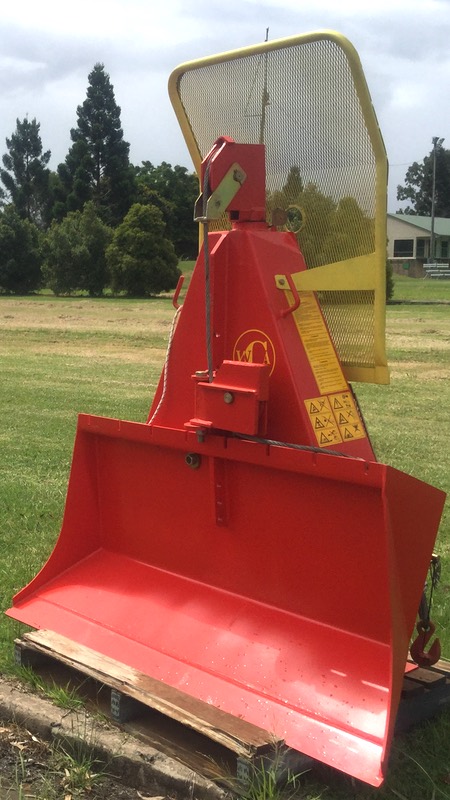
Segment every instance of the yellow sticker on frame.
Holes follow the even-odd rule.
[[[307,412],[319,446],[324,447],[366,437],[366,432],[351,392],[347,391],[308,399],[304,401]]]
[[[293,314],[298,333],[302,341],[305,352],[319,390],[323,395],[333,392],[343,391],[347,384],[327,327],[314,292],[300,292],[301,301],[300,308]]]
[[[319,446],[324,447],[342,443],[342,438],[335,417],[332,411],[330,402],[327,396],[323,396],[304,401],[309,416],[310,422],[315,434]]]
[[[349,391],[338,393],[329,396],[330,403],[339,428],[340,434],[344,442],[356,439],[366,438],[367,434],[365,430],[364,425],[357,409],[352,393]]]

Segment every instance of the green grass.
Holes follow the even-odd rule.
[[[419,279],[401,275],[394,275],[394,290],[393,301],[401,300],[421,302],[419,301],[450,301],[450,280],[425,278]]]
[[[448,496],[441,523],[436,548],[442,559],[442,580],[434,602],[433,618],[438,627],[444,653],[450,659],[450,450],[448,444],[450,433],[450,308],[446,306],[391,306],[387,309],[388,355],[391,372],[391,386],[355,385],[356,390],[378,459],[444,490]]]
[[[84,708],[84,700],[77,690],[69,682],[64,686],[57,683],[53,680],[49,682],[43,679],[32,667],[21,665],[16,667],[14,674],[26,684],[52,701],[58,707],[71,711],[75,711]]]
[[[0,540],[3,554],[0,563],[0,594],[3,609],[10,605],[12,595],[33,577],[53,548],[61,523],[78,411],[135,420],[144,421],[161,371],[173,310],[169,298],[144,301],[133,300],[74,298],[61,299],[42,295],[31,298],[0,297],[0,449]],[[450,281],[418,281],[395,277],[395,298],[420,301],[412,305],[390,305],[387,310],[388,350],[392,376],[391,386],[354,385],[379,459],[450,492],[450,449],[448,445],[450,425],[450,307],[424,304],[431,299],[450,300]],[[321,795],[331,800],[404,797],[415,800],[450,797],[450,712],[444,714],[437,720],[394,742],[388,780],[380,790],[373,790],[324,769],[319,779],[306,777],[300,795],[304,800]],[[443,558],[443,579],[435,595],[434,619],[444,646],[444,655],[450,658],[450,515],[448,501],[436,548]],[[11,670],[13,655],[12,641],[21,626],[5,617],[0,623],[0,669]]]

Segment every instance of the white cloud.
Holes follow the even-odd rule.
[[[181,62],[263,41],[268,26],[271,40],[317,29],[337,29],[351,40],[360,55],[391,163],[405,165],[421,159],[429,152],[432,135],[445,136],[450,144],[450,105],[447,100],[450,75],[448,44],[450,40],[450,0],[367,0],[318,0],[307,5],[296,0],[243,0],[228,7],[216,0],[201,5],[195,0],[166,0],[158,4],[142,0],[78,0],[77,4],[51,0],[20,0],[3,6],[0,21],[2,52],[0,63],[0,155],[5,152],[4,139],[14,131],[16,119],[28,115],[40,121],[44,149],[52,149],[52,167],[64,159],[70,144],[70,128],[76,124],[76,108],[86,97],[87,77],[96,61],[104,63],[115,89],[117,103],[121,106],[123,127],[135,164],[146,158],[156,164],[163,160],[190,165],[190,160],[167,96],[167,80],[171,71]],[[395,186],[405,178],[406,166],[391,168],[390,207],[396,208]]]

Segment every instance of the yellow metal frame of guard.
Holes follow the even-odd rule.
[[[387,384],[389,380],[385,344],[386,254],[387,235],[386,230],[388,165],[386,152],[359,57],[353,45],[342,35],[333,31],[325,30],[267,42],[181,64],[170,75],[168,87],[171,101],[196,171],[200,175],[202,157],[188,117],[181,101],[178,89],[180,80],[186,72],[234,60],[319,41],[331,41],[340,47],[346,57],[361,107],[376,162],[375,234],[375,251],[363,256],[318,267],[291,276],[298,291],[347,291],[370,290],[374,292],[374,364],[370,366],[346,366],[344,370],[347,380]],[[201,91],[199,87],[199,102],[201,102]]]

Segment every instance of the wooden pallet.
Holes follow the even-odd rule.
[[[450,708],[450,661],[442,659],[433,667],[413,669],[406,674],[403,682],[402,695],[396,722],[396,732],[401,733],[409,730],[421,722],[430,719],[446,708]]]
[[[313,762],[309,757],[292,751],[266,731],[185,694],[127,666],[50,631],[43,630],[27,633],[15,641],[16,662],[23,666],[30,666],[39,673],[61,685],[76,685],[75,675],[86,691],[86,680],[93,681],[95,701],[102,710],[106,709],[113,720],[123,726],[134,735],[143,739],[200,772],[212,762],[222,765],[244,783],[248,781],[252,765],[262,757],[266,764],[273,764],[275,757],[281,768],[299,772],[310,767]],[[402,697],[397,717],[396,733],[404,732],[450,705],[450,661],[442,660],[433,668],[412,668],[404,678]]]
[[[203,763],[198,753],[205,753],[206,763],[211,768],[211,760],[226,766],[243,783],[248,781],[252,764],[263,758],[266,764],[277,762],[281,769],[305,770],[312,760],[302,754],[294,754],[270,733],[245,721],[190,696],[125,665],[48,630],[28,632],[15,641],[15,658],[18,665],[31,667],[38,673],[60,685],[73,684],[74,675],[78,675],[87,695],[94,695],[99,706],[105,707],[105,692],[109,697],[109,715],[133,734],[164,750],[193,768],[201,771]],[[95,682],[97,689],[86,686],[86,679]],[[207,746],[206,742],[213,743],[216,747]]]

